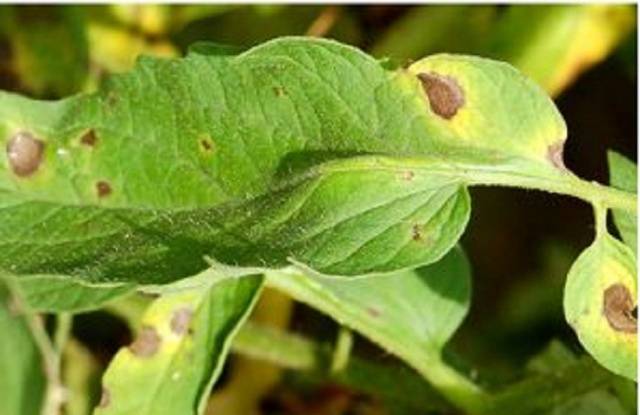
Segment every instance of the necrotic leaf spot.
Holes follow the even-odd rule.
[[[96,187],[97,193],[100,198],[105,197],[111,194],[112,190],[110,185],[108,182],[104,181],[100,181],[96,183]]]
[[[191,309],[187,308],[180,308],[174,312],[171,320],[170,325],[171,329],[175,334],[182,335],[188,332],[189,328],[192,318],[193,313]]]
[[[630,291],[623,284],[614,284],[607,288],[604,293],[603,312],[609,324],[614,330],[629,333],[637,333],[637,319],[633,316],[634,306]]]
[[[36,138],[31,134],[26,132],[17,132],[9,141],[6,148],[7,157],[12,170],[17,176],[24,177],[29,176],[36,172],[42,163],[44,151],[44,143]]]
[[[419,73],[418,77],[426,94],[427,94],[430,106],[433,112],[443,118],[447,119],[451,119],[465,103],[464,94],[463,90],[452,77],[440,75],[432,72],[430,73]]]
[[[96,145],[97,141],[97,136],[94,130],[90,129],[82,135],[81,140],[80,138],[81,143],[85,145],[90,147],[94,147]]]
[[[141,329],[141,330],[135,341],[129,347],[133,354],[139,357],[145,358],[153,356],[158,351],[161,341],[161,339],[154,327],[146,326]]]

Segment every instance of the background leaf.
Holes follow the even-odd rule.
[[[610,173],[610,184],[616,187],[633,193],[637,192],[637,165],[622,155],[612,151],[608,151],[608,161]],[[612,211],[614,222],[620,233],[624,242],[631,248],[634,253],[637,252],[637,214],[619,209],[613,209]]]
[[[10,293],[3,280],[0,280],[0,331],[2,340],[0,342],[0,390],[1,414],[6,415],[39,415],[43,404],[46,382],[42,357],[25,319],[24,311]]]
[[[82,280],[63,278],[59,276],[39,275],[33,275],[17,279],[17,284],[25,301],[33,311],[53,313],[62,312],[81,312],[96,309],[108,302],[126,294],[132,291],[134,287],[130,285],[117,283],[111,284],[92,284]]]
[[[214,283],[211,287],[168,294],[156,300],[146,311],[142,321],[142,327],[135,342],[119,352],[111,363],[103,378],[103,397],[95,413],[104,415],[145,414],[202,414],[211,387],[221,372],[231,341],[239,326],[246,318],[256,300],[262,281],[262,276],[249,276],[240,278],[227,279]]]
[[[442,358],[442,348],[457,328],[468,311],[470,290],[470,274],[468,264],[461,250],[455,248],[445,258],[433,265],[413,271],[382,276],[346,280],[317,275],[278,273],[268,275],[268,284],[329,315],[340,323],[361,333],[388,351],[402,358],[436,386],[446,396],[459,404],[465,405],[465,401],[478,398],[473,396],[465,396],[466,391],[456,389],[465,381],[449,382],[452,377],[460,377],[454,372],[443,372],[442,366],[437,364]]]

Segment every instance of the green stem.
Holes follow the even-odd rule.
[[[41,411],[41,415],[60,415],[64,401],[64,390],[61,379],[60,360],[60,353],[52,343],[45,329],[42,317],[33,311],[23,299],[21,295],[18,287],[12,277],[4,279],[14,300],[23,314],[34,341],[41,354],[45,376],[47,380],[47,384],[43,404]],[[61,333],[59,337],[63,337]]]
[[[485,414],[489,404],[491,396],[479,386],[456,370],[440,359],[433,360],[426,360],[416,368],[422,376],[426,379],[451,402],[455,404],[458,408],[464,409],[467,414]]]
[[[560,170],[538,169],[537,174],[488,168],[484,169],[474,166],[468,170],[463,168],[460,177],[464,178],[465,182],[470,185],[492,185],[525,188],[572,196],[585,201],[593,205],[602,205],[608,208],[616,208],[633,212],[637,211],[637,198],[635,194],[602,185],[596,182],[590,182],[582,179],[567,170]]]

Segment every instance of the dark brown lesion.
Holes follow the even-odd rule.
[[[200,137],[198,142],[199,146],[201,152],[206,155],[210,155],[214,153],[215,149],[215,144],[211,137],[210,138],[208,135],[204,135]]]
[[[38,139],[32,134],[28,132],[20,131],[13,135],[6,145],[6,152],[9,164],[14,174],[20,177],[26,177],[35,173],[43,163],[45,143]]]
[[[433,112],[439,116],[448,120],[452,118],[457,114],[458,110],[464,106],[465,102],[464,92],[455,79],[449,76],[440,75],[431,71],[430,73],[419,73],[417,76],[421,82],[424,90],[427,95],[430,106]]]
[[[635,315],[636,309],[633,299],[629,290],[623,285],[618,283],[608,287],[605,291],[603,297],[603,312],[609,324],[614,330],[627,333],[637,333],[637,319]]]
[[[148,358],[156,354],[160,346],[161,339],[155,328],[148,326],[143,326],[136,340],[128,347],[134,355],[143,358]]]
[[[94,129],[90,129],[84,133],[81,137],[80,140],[81,144],[85,145],[89,147],[95,147],[97,143],[98,139],[97,135]]]
[[[110,184],[106,181],[98,181],[96,184],[96,191],[99,198],[103,198],[109,196],[112,192],[112,188]]]

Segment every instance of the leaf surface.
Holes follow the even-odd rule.
[[[212,385],[220,374],[233,337],[255,303],[262,284],[262,277],[254,276],[220,280],[207,288],[182,291],[160,297],[149,307],[142,319],[142,326],[137,338],[128,348],[120,350],[111,363],[103,378],[103,398],[95,413],[100,415],[151,414],[201,414]]]
[[[51,103],[34,101],[8,94],[0,94],[0,142],[8,152],[0,163],[0,219],[5,225],[0,231],[0,268],[17,275],[47,274],[77,276],[94,282],[119,281],[160,284],[193,275],[206,268],[205,255],[232,265],[282,267],[292,258],[327,274],[356,275],[416,267],[436,261],[454,245],[466,225],[470,207],[465,186],[491,173],[532,181],[567,176],[561,165],[561,149],[567,132],[562,118],[543,91],[506,64],[467,56],[437,55],[418,61],[410,67],[391,70],[356,49],[331,41],[283,37],[237,55],[219,54],[215,48],[195,48],[185,59],[142,58],[132,72],[114,77],[98,92]],[[446,88],[453,101],[437,97],[432,88]],[[456,112],[443,117],[441,108]]]
[[[268,275],[268,284],[331,316],[343,325],[356,330],[390,352],[400,357],[424,376],[455,402],[467,399],[455,388],[465,381],[457,378],[457,385],[448,382],[453,373],[442,373],[442,365],[433,364],[442,360],[442,349],[462,321],[468,311],[470,292],[470,270],[462,249],[456,248],[435,264],[416,270],[380,276],[349,279],[339,279],[320,275],[295,273],[276,273]]]

